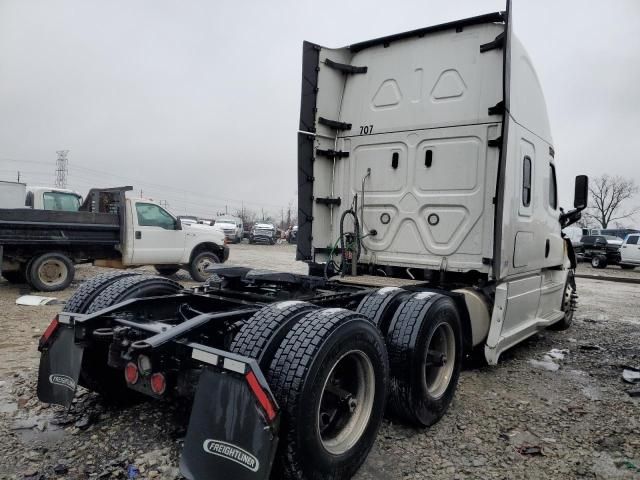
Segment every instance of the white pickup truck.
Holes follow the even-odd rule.
[[[21,208],[13,209],[0,209],[0,255],[2,276],[11,282],[26,282],[39,291],[54,291],[66,288],[74,277],[74,264],[91,262],[99,266],[122,268],[152,265],[162,274],[172,274],[185,266],[195,281],[204,281],[207,277],[206,269],[210,264],[224,262],[228,257],[228,248],[225,244],[224,234],[218,228],[196,224],[187,226],[159,205],[147,199],[126,197],[125,193],[130,187],[111,189],[93,189],[78,211],[51,211]]]
[[[640,266],[640,233],[633,234],[629,234],[625,239],[620,249],[620,266],[624,269],[633,269],[637,266]]]

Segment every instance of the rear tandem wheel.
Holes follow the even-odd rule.
[[[276,352],[266,376],[282,411],[279,452],[274,467],[274,478],[296,479],[300,478],[342,480],[351,478],[363,462],[372,447],[383,416],[388,378],[388,361],[384,341],[378,329],[366,317],[348,310],[335,308],[312,311],[294,324]]]
[[[463,343],[459,313],[452,299],[444,295],[432,292],[420,292],[412,295],[398,308],[390,325],[387,337],[387,346],[389,353],[391,384],[389,396],[389,406],[392,414],[414,425],[421,426],[431,426],[443,417],[454,396],[461,368]]]

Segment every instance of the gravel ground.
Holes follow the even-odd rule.
[[[624,383],[620,377],[625,366],[640,367],[640,285],[578,279],[580,301],[573,328],[564,332],[545,331],[504,354],[498,367],[468,366],[463,370],[455,400],[446,416],[431,429],[415,429],[385,421],[373,451],[355,478],[359,480],[488,478],[501,479],[640,478],[640,399],[631,397],[627,392],[640,387]],[[129,478],[128,471],[137,478],[178,479],[177,460],[189,413],[189,405],[149,402],[122,409],[104,406],[97,395],[82,391],[69,411],[39,403],[35,395],[38,359],[37,340],[53,315],[61,310],[61,304],[41,307],[16,307],[15,298],[29,290],[13,287],[0,279],[0,306],[5,326],[0,344],[0,470],[0,478],[39,479]],[[293,246],[253,246],[233,245],[229,263],[305,273],[304,265],[294,262]],[[564,359],[553,361],[559,368],[552,372],[532,365],[531,360],[543,360],[551,349],[566,350]],[[79,267],[77,281],[67,290],[55,296],[65,301],[82,281],[102,270],[94,267]],[[181,271],[176,277],[188,286],[189,278]]]

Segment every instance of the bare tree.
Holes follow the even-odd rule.
[[[584,215],[598,223],[603,229],[607,228],[610,222],[623,219],[628,218],[639,212],[640,208],[636,207],[628,209],[624,208],[623,203],[633,197],[639,190],[633,179],[625,179],[619,176],[612,177],[606,174],[590,180],[589,184],[590,200],[590,206]]]
[[[257,215],[256,211],[243,207],[240,209],[235,209],[235,216],[239,217],[242,221],[245,230],[250,230],[256,222]]]

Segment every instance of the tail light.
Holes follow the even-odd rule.
[[[130,384],[134,384],[138,382],[139,376],[139,372],[136,364],[130,361],[125,367],[124,373],[126,381]]]
[[[269,396],[262,387],[253,372],[249,371],[245,376],[250,388],[267,416],[267,417],[270,422],[274,420],[276,416],[276,410],[274,405]]]
[[[56,315],[50,323],[46,330],[44,332],[39,341],[38,349],[40,350],[48,344],[49,340],[55,332],[59,326],[58,316]]]
[[[154,373],[150,379],[150,386],[152,391],[157,395],[161,395],[165,392],[166,388],[166,379],[163,373]]]

